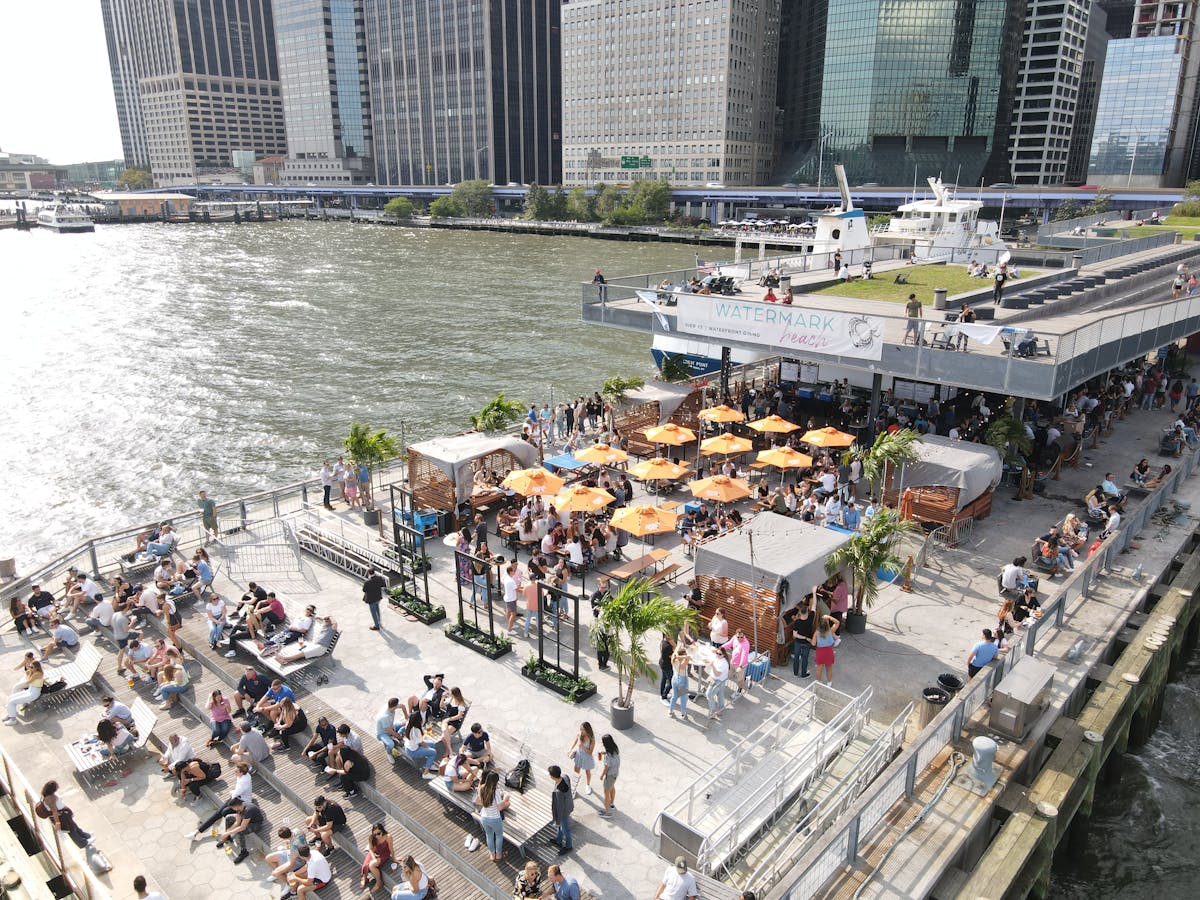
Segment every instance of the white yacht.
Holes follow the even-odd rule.
[[[61,205],[43,207],[38,210],[37,218],[38,226],[59,232],[91,232],[95,230],[93,220],[82,212],[69,206]]]
[[[924,258],[953,255],[956,250],[985,249],[1002,253],[1005,248],[996,222],[978,219],[983,205],[982,201],[957,199],[952,189],[941,182],[940,178],[931,177],[927,181],[935,197],[901,205],[888,224],[876,227],[872,235],[875,247],[900,246],[918,258]]]

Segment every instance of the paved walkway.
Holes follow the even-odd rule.
[[[994,621],[995,574],[1003,563],[1020,554],[1045,527],[1079,505],[1083,494],[1111,467],[1120,479],[1140,456],[1154,457],[1157,435],[1169,412],[1135,412],[1096,450],[1086,450],[1079,470],[1067,470],[1033,501],[1016,502],[1009,487],[998,489],[992,517],[978,524],[966,545],[941,557],[941,568],[917,572],[911,595],[887,586],[871,611],[866,635],[845,638],[838,652],[834,686],[850,695],[872,685],[877,718],[890,719],[943,671],[961,672],[980,628]],[[377,710],[388,695],[417,693],[423,673],[446,672],[448,684],[460,686],[472,705],[471,718],[514,737],[523,755],[563,765],[578,722],[590,720],[598,735],[609,731],[607,705],[617,683],[612,672],[598,672],[590,649],[582,655],[582,670],[600,686],[597,695],[577,708],[520,676],[518,669],[534,647],[518,635],[514,652],[494,662],[446,639],[439,626],[427,627],[385,608],[384,631],[372,632],[357,580],[305,557],[303,570],[289,576],[266,575],[260,580],[298,603],[312,602],[344,628],[328,684],[315,688],[317,695],[369,737]],[[709,730],[668,718],[652,683],[640,682],[635,693],[637,724],[631,732],[613,732],[624,756],[615,818],[600,820],[598,797],[580,795],[576,810],[577,852],[565,858],[566,869],[602,898],[651,897],[665,866],[652,828],[661,808],[766,716],[793,701],[805,687],[786,670],[776,670],[757,691],[731,708],[720,727]],[[21,758],[31,783],[55,776],[71,786],[65,796],[85,826],[97,832],[116,867],[110,879],[116,897],[128,896],[128,883],[142,870],[171,897],[266,896],[259,868],[233,866],[208,842],[190,847],[183,835],[194,828],[196,812],[172,799],[152,764],[143,764],[115,785],[87,794],[70,779],[62,743],[94,726],[96,710],[87,705],[59,717],[41,717],[0,734],[6,748]],[[453,618],[458,610],[450,549],[433,539],[431,589]],[[316,511],[323,525],[361,535],[360,514],[340,507],[337,512]],[[26,644],[9,631],[0,636],[0,665],[14,666]],[[692,567],[670,536],[660,541],[684,567],[681,586]],[[220,574],[217,588],[231,594],[241,589]],[[486,857],[477,852],[477,867],[487,867]]]

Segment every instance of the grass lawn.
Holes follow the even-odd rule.
[[[1172,224],[1156,226],[1134,226],[1126,229],[1131,237],[1139,237],[1161,232],[1171,232],[1183,234],[1184,240],[1193,240],[1195,235],[1200,231],[1200,220],[1184,217],[1168,217],[1167,222]],[[1173,219],[1179,219],[1181,224],[1174,224]]]
[[[933,305],[933,288],[946,288],[949,296],[978,290],[991,289],[993,283],[991,278],[969,277],[965,266],[955,265],[916,265],[877,273],[875,277],[869,280],[856,279],[846,284],[839,283],[808,292],[901,303],[906,302],[909,293],[914,293],[924,305]],[[896,273],[906,275],[908,284],[893,284]],[[1021,269],[1022,279],[1035,275],[1043,274],[1039,271]],[[1015,283],[1010,281],[1006,287]]]

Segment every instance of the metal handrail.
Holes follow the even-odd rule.
[[[697,853],[697,868],[709,870],[718,844],[724,844],[724,854],[733,854],[742,843],[743,825],[749,810],[769,809],[767,818],[776,813],[799,785],[789,781],[788,776],[803,773],[810,767],[820,771],[823,762],[835,746],[843,747],[857,735],[870,717],[869,704],[874,689],[869,687],[823,726],[819,733],[790,756],[775,761],[775,768],[782,776],[753,790],[726,814],[705,836]],[[773,798],[768,802],[767,797],[772,794]]]
[[[1077,599],[1086,598],[1094,581],[1124,549],[1160,506],[1164,498],[1175,492],[1200,462],[1200,450],[1195,450],[1184,457],[1170,479],[1152,492],[1136,512],[1130,514],[1124,525],[1066,579],[1058,596],[1043,609],[1043,616],[1030,626],[1024,640],[1011,643],[1008,653],[986,668],[933,719],[919,738],[891,766],[891,774],[875,780],[872,793],[864,793],[859,800],[859,812],[833,830],[826,830],[820,837],[825,848],[814,858],[804,861],[791,885],[781,896],[781,900],[805,898],[818,894],[822,885],[844,865],[854,863],[858,857],[858,848],[880,819],[864,823],[865,811],[903,776],[903,789],[896,797],[912,795],[917,777],[961,732],[969,716],[983,704],[1003,678],[1025,654],[1033,655],[1044,636],[1064,622],[1068,606]]]
[[[796,825],[793,837],[756,868],[745,881],[744,888],[762,891],[774,885],[781,875],[781,867],[790,865],[803,852],[802,848],[819,836],[826,824],[838,815],[865,789],[902,746],[909,719],[915,709],[915,704],[911,702],[875,740],[852,770],[842,776],[828,794],[808,811]]]
[[[740,769],[744,754],[755,749],[769,751],[778,746],[780,730],[786,727],[791,727],[802,718],[805,723],[815,716],[816,694],[810,689],[804,691],[800,699],[788,706],[783,707],[778,713],[763,722],[739,741],[730,751],[698,776],[690,785],[666,803],[653,828],[653,833],[658,834],[662,813],[673,814],[686,810],[685,822],[691,823],[695,804],[695,798],[702,785],[706,789],[722,777],[734,766]],[[772,730],[776,732],[769,743],[765,742],[766,734]]]

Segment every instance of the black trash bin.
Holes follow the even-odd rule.
[[[922,729],[932,721],[950,700],[951,695],[945,689],[930,686],[923,690],[920,714],[920,725]]]
[[[939,675],[937,681],[938,687],[947,692],[951,698],[965,687],[965,680],[959,676],[952,673],[944,673]]]

